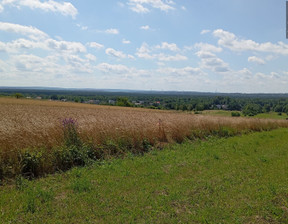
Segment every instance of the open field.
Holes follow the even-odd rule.
[[[75,103],[71,103],[5,98],[0,98],[0,176],[13,176],[24,173],[35,176],[70,168],[74,165],[82,165],[87,163],[87,159],[97,159],[114,155],[122,155],[129,152],[136,153],[142,153],[149,150],[153,147],[161,147],[168,142],[181,142],[186,138],[192,139],[203,138],[211,135],[224,137],[231,136],[245,132],[268,130],[280,127],[288,127],[288,122],[279,120],[239,118],[197,115],[164,111],[132,108],[86,105]],[[72,118],[77,123],[71,128],[75,131],[69,137],[68,141],[63,129],[63,119]]]
[[[17,179],[16,185],[0,187],[0,217],[1,223],[133,223],[241,223],[257,223],[261,224],[272,223],[288,223],[288,158],[287,129],[280,129],[271,131],[238,136],[225,139],[212,137],[204,141],[185,142],[184,144],[175,144],[162,150],[156,150],[149,152],[143,156],[128,156],[124,159],[115,159],[103,161],[84,168],[75,168],[63,174],[58,174],[32,181],[28,181],[22,178]]]

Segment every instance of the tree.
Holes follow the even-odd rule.
[[[52,95],[51,98],[51,100],[58,100],[58,96],[56,95]]]
[[[130,103],[127,97],[118,97],[117,99],[116,106],[131,107],[132,107],[132,103]]]
[[[259,113],[261,113],[261,107],[259,105],[255,104],[247,104],[244,108],[242,112],[243,112],[244,116],[254,116],[258,114]]]
[[[14,95],[17,99],[25,97],[22,95],[24,94],[19,93],[15,93]]]

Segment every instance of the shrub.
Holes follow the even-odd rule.
[[[242,115],[238,112],[231,112],[231,116],[234,117],[240,117]]]
[[[34,151],[32,152],[28,150],[26,150],[22,155],[20,152],[21,175],[22,174],[23,176],[30,177],[28,178],[36,177],[40,174],[41,170],[41,166],[42,152],[40,151]]]

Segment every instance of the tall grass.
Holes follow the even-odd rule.
[[[165,143],[176,142],[181,142],[185,139],[205,138],[211,135],[225,137],[240,134],[244,132],[269,130],[281,127],[288,127],[288,121],[274,120],[208,116],[164,111],[159,111],[144,109],[88,105],[72,103],[41,101],[18,99],[0,98],[0,178],[21,174],[31,177],[53,172],[57,170],[65,170],[75,165],[84,165],[93,160],[113,156],[121,156],[127,153],[142,153],[149,150],[153,147],[162,147]],[[77,127],[70,123],[69,119],[77,122]],[[68,122],[63,128],[64,121]]]

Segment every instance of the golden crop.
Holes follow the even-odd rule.
[[[179,141],[196,133],[201,134],[201,132],[211,133],[223,128],[229,128],[235,132],[239,132],[253,130],[267,130],[278,127],[288,127],[288,122],[275,120],[227,117],[208,116],[174,112],[132,108],[91,105],[75,103],[59,102],[5,98],[0,98],[0,150],[5,151],[22,148],[59,145],[63,140],[63,133],[61,121],[66,118],[72,118],[77,120],[79,133],[82,139],[100,144],[110,139],[126,138],[132,141],[136,141],[142,139],[147,139],[152,142],[161,141]]]
[[[197,115],[189,113],[118,107],[91,105],[75,103],[60,102],[5,98],[0,98],[0,180],[6,177],[10,178],[19,175],[34,177],[61,170],[66,170],[76,165],[85,165],[89,159],[98,159],[125,154],[129,152],[136,153],[142,153],[154,147],[160,147],[169,142],[181,142],[186,138],[194,139],[210,136],[230,136],[251,131],[270,130],[279,127],[288,127],[288,122],[284,120],[275,120],[234,117],[221,117],[206,115]],[[64,129],[63,120],[73,122],[72,129]]]

